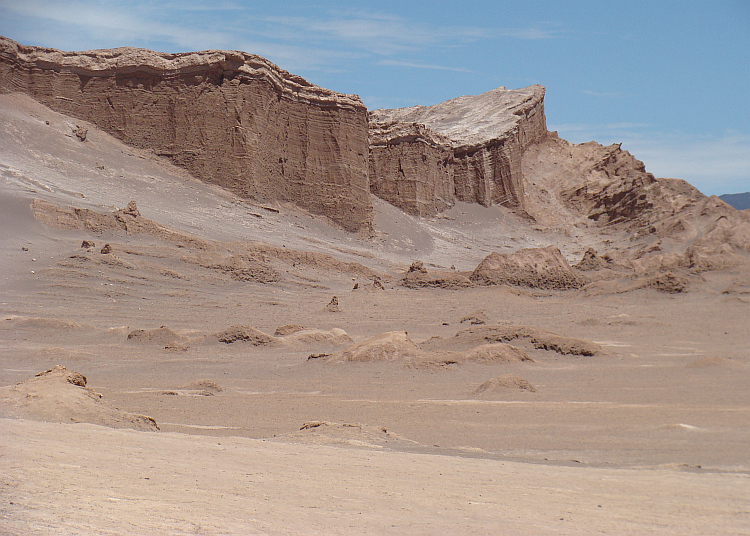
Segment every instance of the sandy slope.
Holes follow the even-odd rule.
[[[3,523],[9,534],[430,534],[746,534],[750,495],[747,475],[684,473],[676,469],[616,469],[556,467],[492,460],[279,443],[232,437],[217,438],[119,431],[87,425],[70,426],[19,421],[2,421],[3,495],[12,500],[2,506]]]
[[[233,198],[91,129],[84,144],[71,135],[71,121],[19,96],[1,95],[0,110],[0,386],[12,386],[59,364],[82,373],[111,409],[154,417],[162,432],[142,432],[20,419],[20,399],[0,407],[0,532],[12,534],[592,534],[748,534],[750,503],[750,356],[747,339],[750,275],[741,267],[695,275],[686,294],[666,294],[648,288],[617,294],[533,290],[514,287],[406,288],[398,280],[416,258],[430,268],[471,270],[490,252],[556,244],[572,262],[589,246],[628,238],[594,235],[583,229],[539,230],[502,209],[460,205],[430,221],[415,219],[378,202],[375,238],[351,236],[289,206],[262,208]],[[445,351],[470,351],[449,341],[473,319],[597,343],[604,351],[592,356],[562,354],[521,337],[507,342],[532,360],[447,360]],[[418,351],[391,361],[333,362],[308,356],[334,353],[386,332],[405,332]],[[111,225],[96,233],[45,226],[34,215],[34,198],[61,208],[37,210],[37,215],[70,215],[67,206],[93,210],[111,219],[131,201],[136,200],[141,219],[118,213],[132,232]],[[487,380],[508,374],[516,379],[480,396],[474,391]],[[274,337],[277,327],[293,324],[318,330]],[[309,420],[362,425],[300,428]],[[34,418],[54,421],[56,413],[35,407]],[[332,297],[337,296],[340,312],[325,310]],[[97,247],[81,248],[83,239],[95,241]]]

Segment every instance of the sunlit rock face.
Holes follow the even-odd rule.
[[[461,96],[433,106],[419,106],[370,112],[370,159],[369,166],[370,186],[373,193],[412,214],[427,217],[453,205],[456,200],[477,203],[487,206],[497,204],[524,210],[524,186],[521,157],[528,146],[544,139],[547,133],[544,111],[544,87],[536,85],[516,90],[498,88],[477,96]]]
[[[0,36],[0,89],[23,92],[55,110],[93,123],[132,146],[149,149],[183,167],[202,180],[220,185],[245,198],[290,201],[313,213],[325,215],[351,232],[371,226],[372,214],[367,173],[368,137],[366,108],[357,96],[341,94],[313,85],[258,56],[234,51],[208,51],[191,53],[167,54],[132,48],[75,52],[24,46]]]

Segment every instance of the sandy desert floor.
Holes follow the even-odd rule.
[[[706,273],[692,281],[689,293],[667,294],[648,289],[610,295],[496,287],[409,289],[397,283],[402,274],[417,258],[433,268],[471,270],[491,251],[557,244],[571,262],[606,239],[583,231],[535,229],[503,209],[459,205],[433,220],[416,220],[376,201],[376,237],[352,237],[288,205],[255,206],[197,181],[145,153],[126,147],[91,126],[86,144],[71,135],[72,120],[17,96],[1,95],[0,114],[0,386],[13,386],[59,364],[86,375],[90,388],[119,410],[153,417],[161,431],[150,432],[95,425],[73,415],[57,420],[27,413],[0,397],[0,533],[18,534],[750,534],[750,274],[738,268]],[[567,355],[515,340],[531,361],[421,361],[333,362],[308,356],[334,353],[347,345],[324,335],[341,328],[355,344],[384,332],[405,331],[414,343],[449,341],[481,311],[487,324],[527,326],[599,344],[603,351],[591,356]],[[142,216],[176,232],[127,234],[108,227],[97,233],[42,224],[51,206],[88,208],[106,214],[135,200]],[[216,335],[233,326],[250,326],[270,336],[270,342],[221,342]],[[68,411],[54,389],[35,395],[45,412]],[[319,330],[305,340],[272,336],[285,324]],[[477,394],[482,382],[507,375],[525,380],[532,389],[511,383]],[[333,295],[339,300],[339,312],[325,310]],[[96,241],[96,248],[81,248],[82,239]],[[127,337],[137,329],[154,337]],[[263,262],[248,264],[249,251]]]

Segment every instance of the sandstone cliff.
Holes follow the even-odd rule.
[[[495,89],[477,96],[463,96],[432,106],[370,111],[370,186],[373,193],[408,212],[421,216],[432,215],[454,204],[455,200],[479,203],[486,206],[497,204],[524,210],[524,182],[521,162],[523,153],[528,146],[545,138],[547,133],[543,102],[545,89],[539,85],[517,90]]]
[[[131,145],[149,149],[183,167],[202,180],[220,185],[246,198],[292,201],[311,212],[327,216],[352,232],[369,227],[372,220],[367,173],[368,142],[366,109],[357,96],[340,94],[313,85],[258,56],[234,51],[210,51],[176,54],[158,53],[141,49],[123,48],[75,53],[22,45],[0,36],[0,90],[23,92],[55,110],[93,123]]]

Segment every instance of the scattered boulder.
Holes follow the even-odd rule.
[[[484,397],[489,396],[510,390],[526,390],[532,392],[536,392],[536,388],[522,377],[514,375],[502,375],[484,382],[475,389],[471,394],[475,396],[480,396]]]
[[[511,254],[504,254],[493,252],[480,263],[471,275],[469,279],[475,283],[485,285],[509,284],[534,288],[562,290],[579,288],[587,282],[584,277],[574,272],[557,247],[553,246],[542,248],[531,248],[523,249]]]
[[[87,240],[83,240],[81,244],[81,248],[86,249],[92,249],[96,247],[96,246],[95,242]]]
[[[101,248],[100,253],[106,255],[106,254],[110,254],[112,253],[112,249],[111,245],[107,243]]]
[[[87,380],[84,375],[59,365],[54,368],[38,374],[34,377],[19,384],[0,388],[0,415],[63,423],[88,423],[117,428],[128,428],[145,431],[156,431],[160,429],[152,417],[122,411],[103,400],[102,395],[87,387]]]

